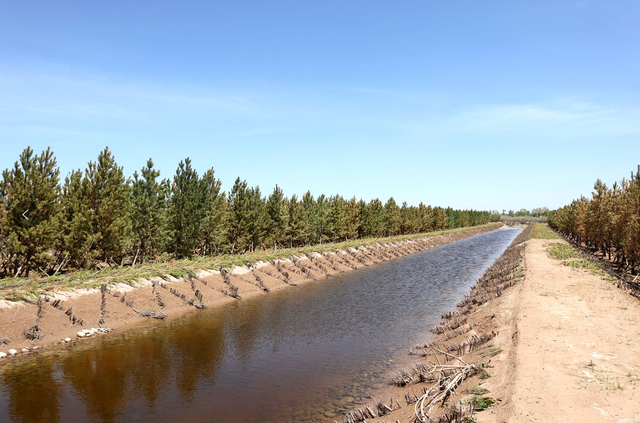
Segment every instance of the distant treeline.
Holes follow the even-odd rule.
[[[624,179],[619,183],[615,182],[612,188],[608,188],[599,178],[594,186],[594,191],[590,199],[583,196],[564,207],[549,213],[548,221],[549,225],[577,243],[582,244],[594,251],[599,252],[616,262],[621,269],[636,274],[640,265],[640,165],[636,174],[632,172],[629,180]]]
[[[547,216],[543,216],[535,217],[531,215],[525,216],[514,216],[512,217],[508,215],[503,215],[500,217],[500,221],[506,224],[522,224],[543,223],[547,223]]]
[[[315,198],[309,191],[300,198],[295,195],[288,199],[278,185],[266,198],[257,186],[250,187],[238,177],[229,193],[223,192],[212,168],[199,176],[188,158],[180,162],[172,180],[161,179],[151,160],[131,178],[126,178],[107,146],[100,154],[96,162],[89,162],[86,170],[73,170],[61,184],[56,160],[50,148],[36,156],[31,148],[24,149],[14,167],[3,172],[0,192],[0,275],[20,276],[35,272],[48,275],[64,270],[139,263],[150,260],[162,260],[229,253],[234,254],[260,249],[290,247],[363,238],[420,233],[487,223],[493,218],[489,212],[436,207],[399,205],[391,198],[383,204],[378,198],[368,202],[323,194]]]
[[[548,216],[550,210],[546,207],[541,207],[539,208],[535,208],[530,211],[523,208],[518,211],[514,212],[513,210],[509,210],[509,213],[504,210],[502,212],[502,217],[532,217],[536,218]],[[496,210],[492,213],[498,213]]]

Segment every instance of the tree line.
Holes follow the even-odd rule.
[[[278,185],[268,196],[238,177],[229,193],[223,192],[212,168],[199,175],[188,158],[180,162],[172,179],[163,179],[151,160],[130,178],[126,177],[108,147],[101,151],[96,162],[90,161],[84,170],[73,170],[61,181],[56,159],[50,148],[38,155],[28,146],[21,154],[14,167],[3,171],[0,189],[0,276],[27,276],[33,272],[50,275],[62,271],[140,263],[148,261],[226,254],[238,254],[259,249],[293,247],[373,237],[420,233],[487,223],[493,218],[489,212],[425,206],[422,202],[416,207],[397,203],[392,197],[384,203],[377,198],[369,201],[346,199],[339,195],[314,197],[310,192],[288,198]]]
[[[630,179],[625,179],[609,188],[599,178],[594,185],[594,191],[591,198],[586,198],[582,196],[568,205],[549,213],[548,222],[550,226],[574,241],[606,256],[609,260],[613,260],[622,270],[636,274],[640,263],[640,165],[636,174],[631,173]]]
[[[539,208],[535,208],[530,211],[523,208],[515,212],[512,210],[507,211],[503,209],[502,214],[503,216],[516,217],[544,217],[548,216],[550,210],[546,207],[541,207]],[[496,210],[494,213],[498,213]]]

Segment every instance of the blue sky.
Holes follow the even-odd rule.
[[[151,156],[164,177],[172,177],[179,161],[189,156],[200,173],[212,167],[228,191],[238,175],[268,194],[278,183],[288,195],[307,192],[374,198],[474,209],[512,209],[562,206],[582,194],[588,195],[597,177],[609,184],[628,176],[640,162],[640,2],[449,1],[321,1],[224,2],[114,1],[18,2],[0,0],[0,169],[10,168],[26,145],[40,151],[51,145],[64,176],[73,168],[84,168],[107,145],[129,176]]]

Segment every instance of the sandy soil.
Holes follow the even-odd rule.
[[[18,356],[37,354],[40,349],[58,346],[68,342],[90,342],[90,338],[102,336],[113,330],[130,329],[155,317],[175,316],[207,307],[213,307],[257,295],[265,295],[269,292],[320,280],[336,274],[426,250],[450,242],[500,228],[496,226],[489,228],[474,229],[441,236],[385,244],[324,254],[315,253],[273,263],[257,263],[251,268],[226,269],[222,274],[218,271],[202,271],[195,278],[181,279],[170,277],[142,281],[134,287],[124,284],[108,284],[101,289],[54,292],[38,305],[0,301],[0,363],[10,359],[12,351]],[[30,339],[26,336],[29,331],[38,335],[36,339]]]
[[[473,326],[472,331],[445,342],[450,343],[463,339],[472,333],[480,335],[495,332],[495,336],[484,345],[471,353],[460,356],[466,361],[485,368],[490,377],[482,379],[478,374],[469,378],[457,389],[457,395],[449,400],[449,404],[468,399],[475,385],[487,389],[485,395],[496,400],[495,405],[474,415],[477,422],[640,422],[640,301],[609,282],[586,271],[563,266],[560,261],[547,257],[546,246],[551,242],[565,242],[560,240],[535,240],[527,241],[524,258],[524,277],[498,297],[473,309],[465,321]],[[424,384],[413,384],[398,390],[395,398],[404,406],[383,417],[367,420],[371,422],[411,422],[414,412],[414,404],[406,405],[402,398],[405,393],[419,394]],[[439,345],[444,345],[443,335],[438,335]],[[418,360],[436,362],[432,356]]]
[[[614,287],[611,283],[589,273],[564,266],[547,256],[545,246],[550,241],[530,240],[526,252],[526,283],[520,285],[510,297],[513,302],[517,325],[518,341],[508,369],[512,377],[505,386],[506,404],[491,421],[527,422],[531,421],[564,422],[586,421],[591,422],[640,422],[640,301]]]

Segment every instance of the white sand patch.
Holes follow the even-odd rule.
[[[217,270],[201,270],[197,272],[196,273],[196,277],[201,278],[205,278],[210,276],[219,275],[221,271]]]
[[[58,299],[64,301],[70,300],[71,299],[75,299],[87,295],[95,294],[101,291],[97,288],[79,288],[69,291],[57,291],[47,295],[48,297],[55,300]]]
[[[250,273],[251,271],[248,267],[244,266],[235,266],[230,269],[230,273],[234,274],[235,275],[243,275],[247,273]]]
[[[5,311],[17,306],[21,306],[24,307],[24,304],[20,302],[16,302],[5,300],[0,300],[0,310]]]

